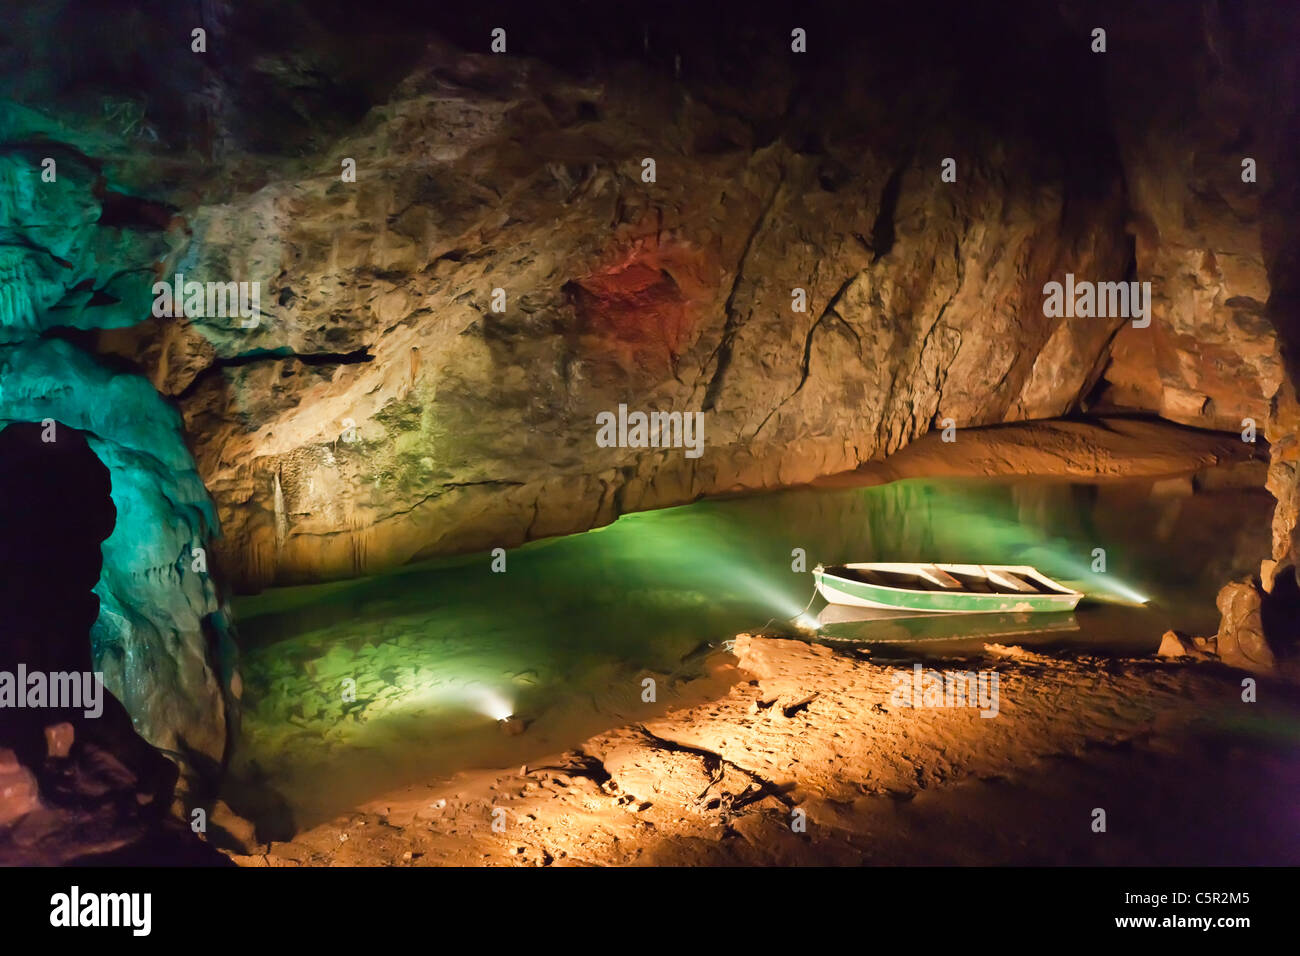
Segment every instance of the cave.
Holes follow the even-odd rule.
[[[1300,862],[1295,727],[1300,714],[1300,406],[1297,402],[1300,12],[1265,0],[829,4],[677,6],[371,3],[217,0],[197,6],[33,0],[0,49],[0,471],[1,677],[76,673],[103,691],[103,716],[44,702],[0,715],[0,863],[55,865],[275,866],[1290,866]]]

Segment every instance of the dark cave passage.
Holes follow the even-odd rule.
[[[75,674],[78,705],[83,703],[80,692],[88,687],[85,677],[93,671],[90,630],[99,613],[99,599],[93,592],[102,570],[101,542],[111,534],[115,519],[108,471],[77,430],[49,419],[46,423],[12,423],[0,430],[0,606],[5,609],[4,627],[0,629],[0,672],[9,676],[11,695],[27,695],[28,687],[19,678],[33,671],[52,684],[54,674]],[[16,707],[17,697],[7,701],[0,725],[0,746],[11,748],[25,766],[44,767],[47,750],[46,728],[70,722],[85,728],[84,710],[49,700],[41,708]],[[47,794],[52,781],[43,774]]]
[[[79,430],[49,418],[41,423],[14,422],[0,430],[0,603],[6,614],[0,635],[0,680],[5,681],[0,741],[32,775],[25,778],[7,766],[1,773],[7,798],[0,802],[0,819],[8,826],[14,811],[28,804],[12,835],[19,847],[18,860],[70,860],[109,852],[102,862],[211,864],[222,862],[167,817],[177,778],[177,767],[138,735],[125,708],[105,686],[93,660],[91,632],[101,608],[95,590],[103,569],[102,544],[112,533],[117,519],[109,471]],[[15,847],[2,847],[7,862]]]
[[[111,496],[109,473],[78,430],[52,420],[47,423],[12,423],[0,430],[0,605],[5,608],[6,623],[0,643],[0,669],[13,672],[21,661],[31,670],[84,672],[92,670],[90,630],[99,613],[100,600],[93,592],[102,571],[101,543],[110,536],[117,516]]]

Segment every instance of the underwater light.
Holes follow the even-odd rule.
[[[778,611],[784,621],[791,623],[802,630],[817,631],[820,625],[815,617],[807,613],[807,606],[802,608],[788,595],[762,579],[755,572],[736,567],[731,573],[746,588],[770,606]]]
[[[1084,593],[1089,601],[1128,606],[1144,606],[1150,603],[1152,598],[1115,579],[1112,575],[1094,574],[1087,578],[1062,579],[1061,583],[1073,589]]]
[[[498,720],[498,726],[506,735],[513,736],[521,734],[527,729],[527,722],[522,718],[512,715],[506,717]]]
[[[1110,593],[1102,592],[1091,592],[1086,595],[1091,600],[1114,604],[1130,606],[1144,606],[1150,603],[1151,598],[1121,584],[1110,584]]]
[[[1137,605],[1145,605],[1149,603],[1151,599],[1149,596],[1143,594],[1122,582],[1112,579],[1107,582],[1111,591],[1116,595],[1127,600],[1130,603]]]

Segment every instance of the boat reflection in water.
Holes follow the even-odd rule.
[[[1025,637],[1043,637],[1049,639],[1080,630],[1074,612],[1048,613],[1008,612],[1002,613],[920,613],[829,604],[818,615],[818,636],[831,641],[850,641],[871,644],[904,644],[934,641],[974,641],[992,643],[1014,642]]]

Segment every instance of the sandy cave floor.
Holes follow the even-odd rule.
[[[709,679],[736,678],[726,695],[596,735],[578,748],[513,770],[464,772],[448,780],[402,788],[235,862],[251,866],[352,865],[1160,864],[1294,864],[1300,860],[1300,695],[1294,683],[1261,679],[1256,703],[1242,702],[1242,674],[1214,664],[1143,659],[1057,658],[994,644],[968,661],[926,662],[926,668],[997,671],[1000,712],[988,719],[967,708],[899,707],[893,700],[897,673],[911,674],[912,661],[876,662],[859,653],[795,640],[740,635],[731,654],[716,655]],[[1106,832],[1093,832],[1097,808],[1106,810]],[[803,833],[791,824],[806,814]]]

